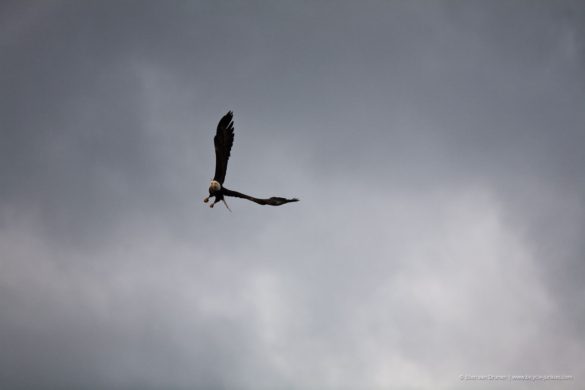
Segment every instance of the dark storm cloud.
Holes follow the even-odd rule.
[[[585,131],[583,64],[585,9],[579,2],[330,2],[326,3],[126,2],[80,3],[4,2],[0,9],[0,106],[2,141],[0,145],[0,338],[0,383],[11,388],[194,388],[321,387],[464,388],[459,374],[573,374],[576,380],[562,383],[565,388],[579,388],[582,377],[585,262],[583,258]],[[236,138],[227,177],[230,188],[261,195],[299,196],[302,201],[293,207],[269,209],[231,200],[234,213],[207,209],[201,202],[213,170],[212,136],[219,117],[229,109],[235,110]]]

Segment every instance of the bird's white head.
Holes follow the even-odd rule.
[[[209,189],[210,193],[216,192],[220,191],[221,187],[221,185],[218,181],[214,180],[212,180],[210,184]]]

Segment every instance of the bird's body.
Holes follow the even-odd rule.
[[[290,199],[279,197],[273,197],[265,199],[257,198],[235,191],[227,189],[223,185],[226,176],[227,166],[233,144],[234,137],[233,114],[230,110],[219,122],[214,140],[216,159],[215,175],[209,186],[209,196],[204,199],[204,202],[208,202],[211,197],[215,198],[214,202],[209,206],[212,207],[219,201],[223,201],[227,208],[230,209],[225,201],[225,196],[237,197],[249,200],[261,205],[266,205],[279,206],[287,203],[299,201],[295,198]]]

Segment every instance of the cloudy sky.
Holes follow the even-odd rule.
[[[585,7],[581,1],[367,1],[115,1],[2,1],[0,11],[0,384],[6,389],[338,389],[342,388],[403,389],[576,389],[585,386],[585,33]],[[202,201],[215,167],[212,140],[218,120],[229,110],[235,111],[236,138],[225,185],[256,196],[298,196],[302,202],[271,209],[238,199],[210,210]],[[571,380],[533,383],[461,380],[459,375],[571,375]]]

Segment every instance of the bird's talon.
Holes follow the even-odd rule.
[[[204,200],[204,203],[207,203],[209,201],[209,197],[205,197],[207,198],[204,198],[203,202]]]

